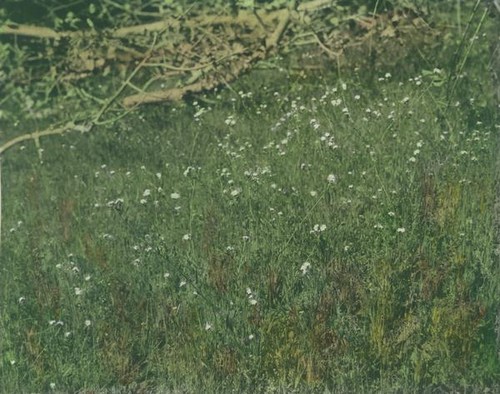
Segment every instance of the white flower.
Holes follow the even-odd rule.
[[[194,170],[195,170],[195,168],[191,166],[190,167],[189,165],[183,173],[184,176],[188,176],[190,173],[191,172]]]
[[[150,195],[151,194],[151,190],[149,189],[145,189],[143,193],[143,197],[146,197]]]
[[[307,261],[305,262],[301,265],[300,270],[302,273],[302,275],[305,275],[309,270],[311,266],[311,264]]]
[[[400,233],[404,233],[406,231],[404,227],[401,227],[397,229],[397,232]]]
[[[212,325],[208,322],[206,322],[205,325],[205,327],[204,327],[206,331],[210,330],[212,329]]]
[[[317,192],[315,190],[311,190],[313,191],[310,191],[310,195],[313,197],[316,197],[317,196]]]
[[[336,182],[336,176],[333,174],[329,174],[327,178],[327,180],[328,182],[333,184],[334,183]]]
[[[318,225],[320,224],[315,224],[313,228],[310,232],[311,233],[318,233],[322,232],[326,230],[327,226],[324,224]]]
[[[256,305],[258,303],[256,299],[252,298],[250,300],[249,298],[249,303],[252,305]]]
[[[180,284],[179,282],[179,287],[182,287],[186,285],[188,283],[184,280],[181,280]]]
[[[162,276],[166,279],[168,279],[170,277],[170,273],[167,272]]]
[[[183,235],[182,239],[183,241],[187,241],[191,239],[191,234],[188,233],[188,234]]]
[[[178,199],[180,198],[180,194],[176,192],[174,192],[170,194],[170,197],[173,199]]]
[[[86,319],[84,323],[86,327],[92,326],[90,325],[92,324],[90,320]]]
[[[83,294],[83,290],[81,288],[78,287],[74,288],[75,294],[75,295],[79,296],[79,295]]]
[[[231,194],[231,196],[235,197],[241,193],[241,188],[235,188],[237,189],[233,189],[230,194]]]

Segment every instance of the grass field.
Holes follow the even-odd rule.
[[[500,374],[495,322],[500,295],[493,217],[498,131],[495,108],[487,100],[488,76],[485,63],[474,61],[449,97],[447,68],[437,69],[439,60],[411,75],[403,70],[353,70],[304,78],[260,71],[248,75],[234,87],[174,106],[151,107],[93,133],[43,139],[42,165],[32,143],[10,151],[3,164],[3,232],[1,249],[0,388],[2,392],[94,391],[137,392],[258,392],[474,390],[496,387]],[[478,40],[478,48],[487,48],[486,40]]]

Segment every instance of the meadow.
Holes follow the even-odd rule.
[[[488,100],[487,39],[481,35],[460,78],[452,80],[444,56],[405,69],[344,69],[306,75],[264,70],[253,71],[231,87],[187,99],[184,103],[147,107],[92,133],[70,134],[42,140],[41,161],[32,142],[15,148],[3,160],[3,209],[0,288],[0,392],[380,392],[499,389],[500,369],[497,314],[500,291],[493,210],[499,145],[497,108]]]

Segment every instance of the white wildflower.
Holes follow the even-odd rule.
[[[302,275],[304,275],[308,272],[311,267],[311,264],[307,261],[306,261],[301,265],[300,270],[302,273]]]

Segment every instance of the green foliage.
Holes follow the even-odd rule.
[[[318,79],[266,81],[266,72],[242,79],[237,94],[227,90],[177,108],[150,108],[91,136],[69,136],[44,142],[43,166],[34,161],[32,147],[13,153],[3,165],[9,192],[5,198],[7,230],[3,247],[2,298],[6,307],[2,322],[2,380],[5,391],[49,389],[52,382],[60,390],[122,387],[167,390],[204,390],[214,392],[255,389],[305,391],[352,387],[364,389],[488,386],[499,377],[493,325],[499,277],[492,258],[491,212],[494,174],[491,165],[495,150],[492,111],[479,109],[466,100],[446,111],[444,124],[436,117],[446,90],[430,75],[400,82],[384,75],[368,92],[363,75],[344,75],[345,86],[330,75]],[[481,92],[471,90],[468,99]]]
[[[92,391],[273,392],[477,390],[498,390],[500,367],[494,322],[500,297],[492,214],[498,134],[496,109],[486,95],[488,84],[485,62],[466,61],[450,106],[447,88],[451,78],[446,56],[427,52],[422,59],[405,58],[408,70],[376,63],[376,71],[363,67],[311,75],[259,70],[244,77],[231,89],[209,93],[172,106],[146,107],[91,134],[59,136],[42,141],[41,163],[34,144],[28,143],[8,153],[3,160],[4,212],[0,297],[3,307],[0,317],[0,392]],[[11,108],[23,104],[18,126],[6,108],[9,136],[37,125],[37,106],[25,87],[6,81],[15,92],[9,97]],[[58,111],[65,103],[49,90],[44,101],[54,108],[44,119],[66,120],[68,115]],[[22,66],[23,50],[5,44],[0,56]],[[479,36],[469,56],[487,60],[487,40]],[[98,4],[89,13],[100,13]]]

